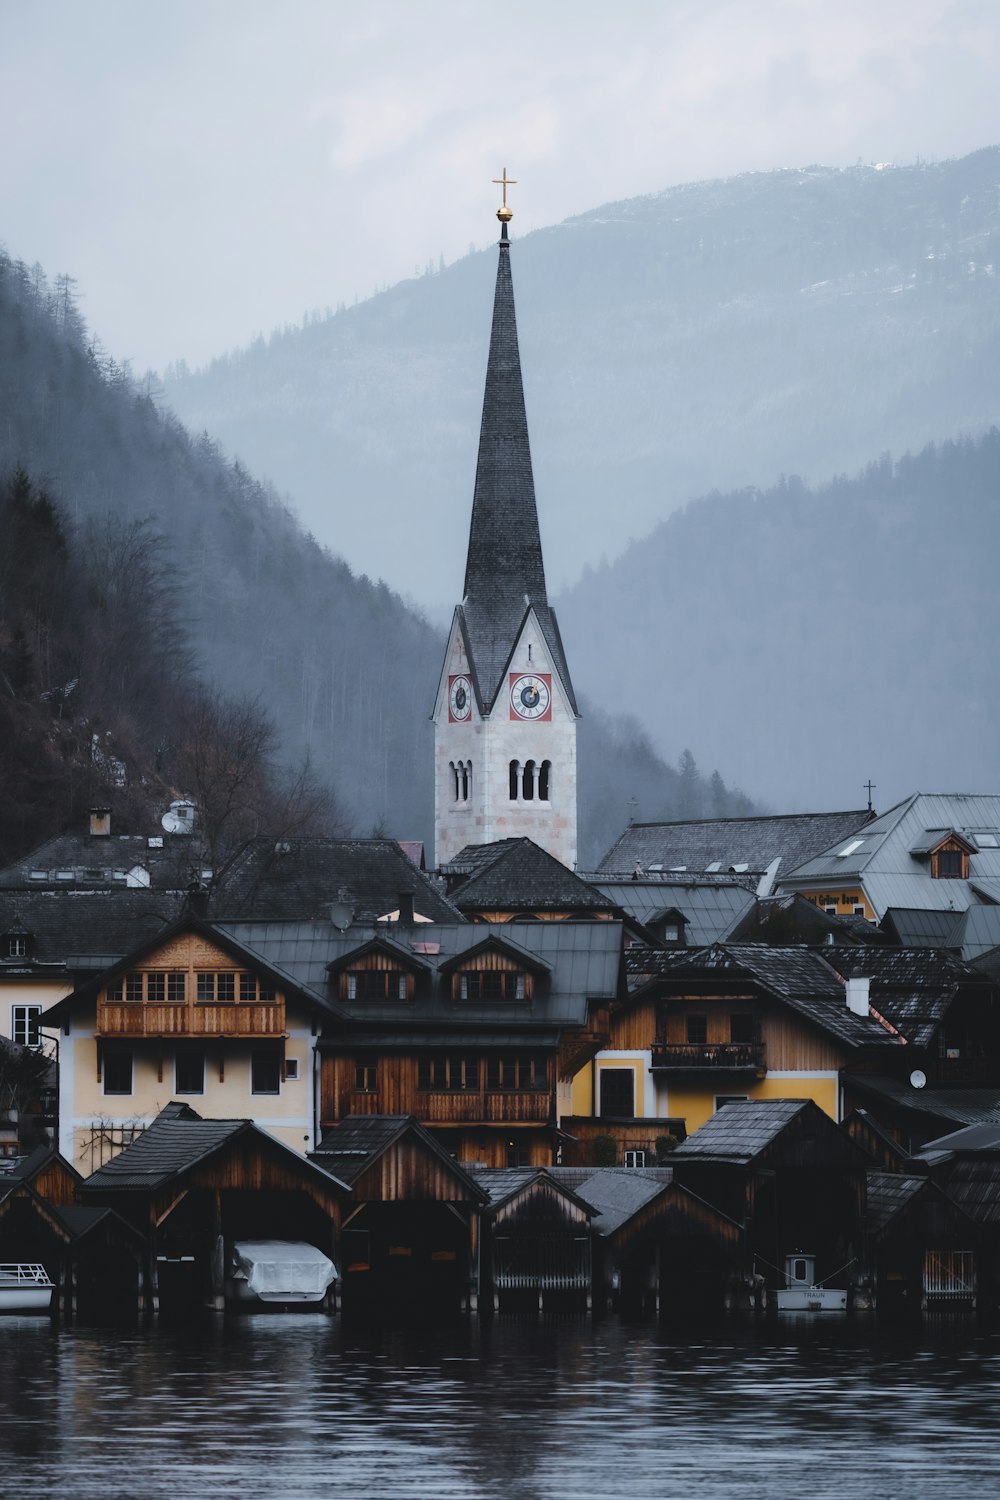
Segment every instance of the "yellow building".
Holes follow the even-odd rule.
[[[317,1106],[315,1044],[323,1007],[225,935],[195,920],[183,921],[85,983],[44,1013],[42,1024],[59,1038],[59,1150],[85,1177],[133,1141],[171,1099],[190,1102],[204,1118],[247,1118],[302,1154],[315,1147]]]
[[[842,1117],[840,1069],[872,1055],[884,1056],[904,1045],[898,1033],[870,1009],[865,984],[848,984],[821,956],[806,949],[716,945],[696,951],[628,949],[629,997],[612,1011],[609,1043],[573,1079],[571,1113],[560,1122],[583,1156],[599,1134],[612,1137],[620,1165],[654,1165],[665,1137],[684,1138],[727,1103],[737,1100],[811,1099],[836,1121]]]

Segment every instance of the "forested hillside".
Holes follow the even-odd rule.
[[[43,272],[0,255],[0,718],[0,774],[4,809],[0,860],[65,827],[80,826],[81,809],[94,799],[112,800],[121,832],[136,827],[175,793],[197,796],[214,774],[194,752],[206,742],[257,746],[269,774],[283,759],[301,795],[298,773],[307,756],[313,779],[335,789],[337,806],[311,801],[328,826],[431,839],[433,807],[430,713],[443,651],[443,638],[384,585],[360,576],[304,532],[286,507],[239,463],[227,461],[209,436],[194,437],[101,349],[83,326],[69,277],[49,286]],[[715,778],[702,778],[689,755],[677,771],[663,764],[637,726],[606,722],[599,713],[584,716],[580,747],[581,858],[592,863],[622,828],[634,794],[648,810],[740,809],[746,802]],[[430,536],[413,556],[416,568],[435,543]],[[268,801],[258,786],[250,788],[257,811]]]
[[[1000,150],[992,147],[958,161],[839,170],[815,167],[691,184],[594,210],[550,229],[527,234],[515,211],[512,262],[541,524],[550,584],[573,581],[583,566],[617,554],[693,496],[774,482],[793,472],[816,484],[859,469],[880,453],[918,451],[929,441],[982,432],[1000,413]],[[491,249],[398,285],[363,303],[258,341],[196,373],[174,372],[166,392],[180,415],[292,494],[307,525],[344,555],[426,605],[449,605],[461,583],[496,257]]]
[[[1000,432],[995,428],[979,439],[931,445],[917,455],[872,463],[856,476],[811,488],[791,478],[765,490],[712,495],[675,514],[613,564],[589,572],[558,606],[580,689],[593,694],[611,682],[620,701],[636,706],[655,743],[708,744],[724,775],[735,774],[778,809],[856,806],[870,777],[882,808],[912,791],[995,791],[1000,771],[1000,722],[996,642],[1000,634]]]

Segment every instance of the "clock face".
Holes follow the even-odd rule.
[[[454,722],[462,722],[470,719],[472,703],[472,692],[470,680],[465,674],[449,677],[449,719]]]
[[[510,709],[512,718],[535,721],[551,719],[551,678],[549,674],[510,674]]]

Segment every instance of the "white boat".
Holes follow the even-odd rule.
[[[775,1293],[777,1310],[784,1312],[836,1313],[847,1312],[848,1290],[815,1285],[815,1256],[795,1251],[785,1259],[785,1272],[786,1286]]]
[[[263,1240],[235,1242],[232,1247],[229,1275],[226,1280],[227,1300],[246,1306],[265,1304],[299,1305],[320,1303],[338,1274],[335,1264],[313,1245],[303,1242]]]
[[[54,1285],[41,1263],[13,1263],[0,1263],[0,1312],[26,1312],[48,1310]]]

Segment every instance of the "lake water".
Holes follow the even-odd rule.
[[[45,1320],[0,1319],[0,1495],[31,1500],[159,1500],[304,1500],[327,1495],[363,1500],[494,1500],[736,1500],[894,1500],[898,1497],[975,1500],[1000,1494],[1000,1337],[961,1323],[890,1336],[866,1321],[719,1326],[710,1336],[677,1336],[655,1326],[576,1318],[460,1323],[441,1330],[356,1331],[324,1316],[257,1316],[190,1332],[53,1330]]]

